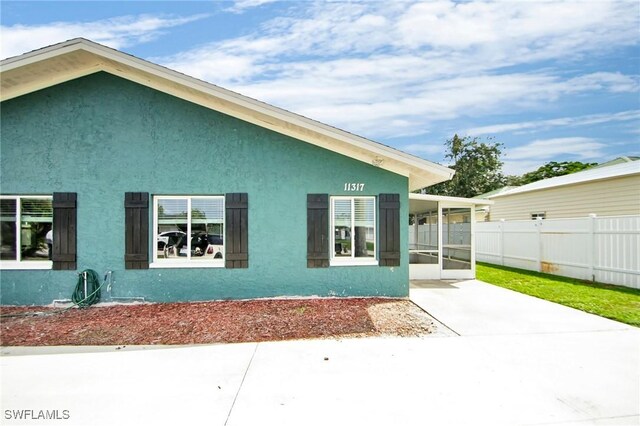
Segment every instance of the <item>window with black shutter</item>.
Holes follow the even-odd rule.
[[[53,231],[52,252],[53,270],[73,270],[77,269],[76,260],[77,248],[76,244],[77,224],[77,193],[69,193],[55,192],[53,196],[52,206],[53,210]]]
[[[225,268],[248,268],[248,193],[228,193],[225,197],[225,225],[226,229],[225,236]]]
[[[153,243],[153,261],[150,267],[225,267],[225,248],[228,243],[225,206],[225,196],[217,195],[155,195],[153,199],[154,220]],[[233,229],[241,229],[241,223]],[[246,247],[238,243],[239,248]],[[246,213],[243,218],[246,222]]]
[[[400,201],[399,194],[380,194],[378,202],[379,204],[379,251],[379,266],[400,266]]]
[[[329,198],[328,194],[307,194],[307,268],[322,268],[329,267]]]
[[[125,269],[149,269],[149,194],[146,192],[126,192],[124,201],[125,213]]]

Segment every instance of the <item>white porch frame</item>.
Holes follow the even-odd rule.
[[[433,211],[437,208],[437,219],[438,243],[437,247],[438,259],[437,264],[426,264],[410,263],[409,268],[410,279],[471,279],[475,278],[475,232],[476,210],[478,206],[494,204],[492,201],[476,199],[471,199],[456,197],[439,196],[426,194],[419,194],[409,193],[409,213],[416,215],[428,211]],[[449,208],[465,208],[470,210],[470,257],[471,269],[444,269],[443,254],[443,235],[442,210]],[[417,222],[409,227],[409,232],[413,232],[417,240],[418,226]],[[412,250],[408,250],[410,255]]]

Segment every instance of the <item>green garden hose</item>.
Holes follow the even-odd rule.
[[[102,286],[106,283],[106,275],[103,283],[98,285],[99,279],[97,272],[91,269],[87,269],[77,275],[79,275],[78,281],[72,297],[73,304],[69,307],[52,311],[40,312],[26,312],[14,314],[8,314],[0,315],[0,318],[25,317],[28,316],[47,316],[65,312],[75,307],[84,308],[96,303],[100,300],[101,293],[100,290]],[[85,296],[85,273],[86,275],[87,285],[86,290],[87,296]]]
[[[77,284],[72,296],[72,300],[74,304],[81,308],[89,306],[98,302],[100,299],[101,294],[100,289],[102,286],[98,275],[96,271],[89,269],[80,272]]]

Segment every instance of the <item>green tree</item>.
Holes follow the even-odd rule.
[[[451,161],[450,167],[456,171],[453,179],[421,190],[421,192],[430,194],[463,197],[471,197],[500,188],[505,185],[505,178],[502,173],[502,164],[500,160],[503,144],[490,141],[482,142],[476,137],[460,137],[456,134],[444,143],[447,149],[445,158]]]
[[[584,163],[577,161],[572,161],[558,162],[552,161],[540,167],[534,171],[526,173],[514,181],[521,185],[531,183],[536,181],[553,177],[565,175],[577,172],[591,167],[597,165],[597,163]],[[509,177],[510,179],[514,177]]]

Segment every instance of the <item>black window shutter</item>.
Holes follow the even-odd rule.
[[[320,268],[329,267],[329,198],[328,194],[307,194],[307,268]]]
[[[125,210],[125,269],[149,269],[149,262],[149,194],[146,192],[126,192],[124,204]]]
[[[400,266],[400,207],[399,194],[379,194],[379,244],[380,248],[379,253],[380,258],[379,263],[380,266]]]
[[[76,261],[76,251],[77,205],[77,193],[67,193],[55,192],[53,195],[53,235],[52,258],[54,270],[74,270],[77,268]]]
[[[225,199],[225,237],[224,241],[225,253],[225,268],[248,268],[248,193],[227,193]]]

